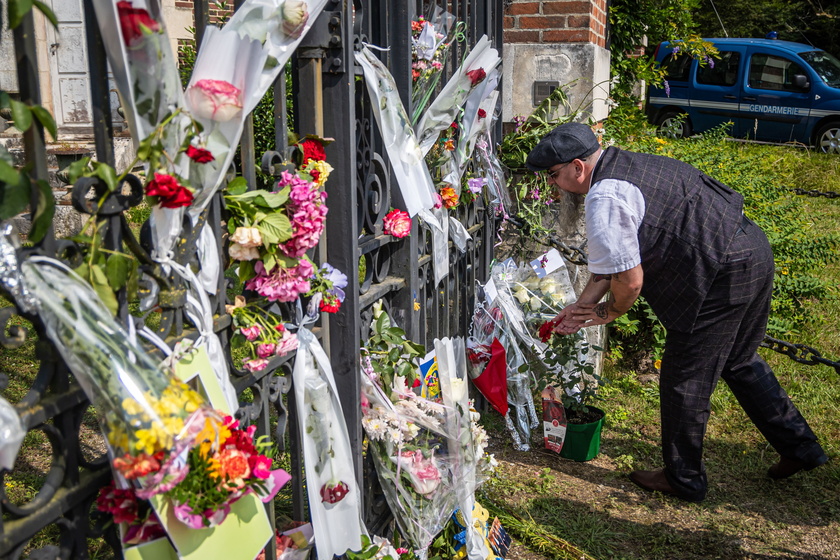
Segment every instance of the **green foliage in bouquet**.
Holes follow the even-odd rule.
[[[511,171],[507,187],[516,202],[516,218],[524,222],[526,234],[536,237],[549,232],[543,225],[544,219],[550,210],[549,205],[553,197],[553,188],[546,180],[544,174],[532,172],[526,168],[525,163],[529,153],[545,135],[562,123],[577,120],[578,114],[571,110],[567,95],[562,87],[557,87],[534,111],[529,117],[518,117],[514,119],[516,128],[504,136],[499,147],[499,160]],[[558,118],[555,114],[559,112],[564,114]],[[557,111],[562,107],[564,111]]]
[[[391,324],[388,314],[383,312],[372,324],[371,335],[363,350],[371,357],[371,365],[373,369],[380,377],[382,386],[387,387],[391,386],[396,375],[403,377],[410,388],[418,378],[419,373],[417,368],[414,364],[416,358],[422,357],[425,353],[425,348],[420,344],[408,340],[404,330]]]

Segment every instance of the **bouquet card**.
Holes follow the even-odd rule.
[[[186,383],[197,378],[199,381],[197,390],[214,408],[232,416],[235,411],[230,410],[227,400],[214,372],[205,346],[201,346],[193,349],[175,363],[174,372],[179,379]]]
[[[178,556],[170,541],[166,538],[161,538],[152,541],[129,547],[123,548],[123,556],[125,560],[178,560]]]
[[[253,560],[266,545],[271,538],[273,533],[263,504],[253,492],[242,497],[230,506],[230,512],[222,523],[214,527],[201,529],[193,529],[180,522],[175,516],[171,502],[159,496],[154,496],[151,501],[178,552],[178,556],[183,560]]]
[[[253,560],[272,538],[273,531],[264,507],[259,497],[253,492],[245,495],[230,505],[230,512],[221,524],[210,528],[193,529],[177,519],[171,502],[162,496],[153,496],[151,502],[182,560]],[[215,408],[231,416],[235,411],[230,410],[210,361],[205,347],[201,346],[188,353],[177,362],[174,368],[177,376],[184,381],[198,379],[199,390],[207,397]]]

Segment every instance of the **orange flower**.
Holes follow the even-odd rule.
[[[113,463],[115,468],[127,479],[129,480],[145,476],[160,469],[160,463],[157,456],[151,456],[142,453],[135,457],[127,454],[123,457],[114,459]]]
[[[216,456],[218,463],[218,471],[226,480],[223,484],[228,490],[240,489],[245,486],[245,480],[251,473],[247,456],[243,452],[236,449],[227,448]]]
[[[454,151],[455,149],[455,144],[453,139],[446,139],[443,144],[444,148],[448,151]]]
[[[449,209],[453,208],[458,205],[459,201],[459,196],[452,187],[443,187],[440,192],[445,208]]]

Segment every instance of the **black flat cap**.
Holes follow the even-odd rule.
[[[599,149],[600,145],[595,135],[589,126],[581,123],[568,122],[558,126],[545,136],[529,154],[526,161],[526,166],[533,171],[544,171],[556,165],[569,162],[575,159],[585,158]]]

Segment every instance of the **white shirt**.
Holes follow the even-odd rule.
[[[639,188],[633,183],[616,179],[604,179],[591,186],[585,200],[585,216],[588,244],[588,268],[592,274],[611,274],[625,271],[641,264],[638,235],[638,231],[645,213],[645,200]]]

